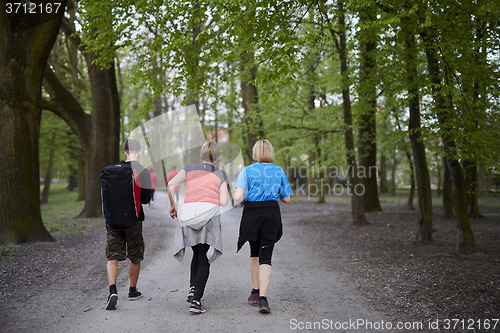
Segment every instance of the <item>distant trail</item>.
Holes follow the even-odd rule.
[[[192,315],[188,312],[189,304],[185,301],[189,283],[189,264],[192,250],[187,250],[184,262],[180,264],[172,256],[172,248],[175,226],[175,222],[168,217],[168,201],[165,192],[157,192],[154,209],[146,208],[145,229],[153,228],[157,237],[164,237],[165,247],[152,255],[151,249],[147,250],[137,288],[145,295],[142,299],[131,302],[127,300],[128,279],[126,266],[121,266],[118,285],[119,299],[116,311],[104,311],[107,293],[106,280],[102,281],[103,289],[90,291],[83,297],[78,297],[72,302],[73,296],[69,290],[53,294],[54,302],[65,305],[64,312],[50,318],[50,309],[41,310],[47,318],[42,321],[41,314],[32,314],[40,320],[39,331],[54,332],[252,332],[289,332],[309,322],[321,322],[325,324],[329,320],[343,322],[360,318],[375,321],[386,320],[381,314],[369,312],[364,306],[365,302],[351,284],[342,279],[323,262],[324,257],[312,256],[314,244],[303,244],[293,236],[293,226],[285,226],[284,238],[276,245],[273,260],[274,269],[268,296],[272,313],[268,315],[260,314],[257,308],[245,303],[252,286],[248,271],[249,261],[249,248],[246,244],[239,254],[235,253],[240,218],[242,208],[233,209],[223,215],[222,223],[224,254],[213,263],[203,302],[208,311],[201,315]]]

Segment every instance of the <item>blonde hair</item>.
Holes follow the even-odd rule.
[[[201,151],[201,157],[203,161],[209,161],[213,163],[214,162],[219,158],[220,154],[220,149],[218,144],[214,142],[207,142],[202,146]]]
[[[275,157],[274,150],[272,144],[266,139],[262,139],[257,141],[254,145],[252,150],[253,154],[253,159],[257,162],[270,163],[274,161]]]

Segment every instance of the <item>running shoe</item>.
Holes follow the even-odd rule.
[[[142,293],[136,289],[133,291],[129,291],[128,296],[129,301],[133,301],[138,299],[142,297]]]
[[[268,301],[264,299],[260,299],[259,302],[259,312],[262,313],[270,313],[270,309],[268,303]]]
[[[116,310],[116,306],[118,298],[118,295],[115,293],[108,295],[108,298],[106,306],[106,310]]]
[[[196,287],[192,286],[191,286],[187,296],[187,302],[191,303],[193,301],[194,295],[194,288]]]
[[[193,314],[201,314],[206,312],[206,310],[202,305],[200,301],[193,300],[190,307],[189,312]]]
[[[254,305],[258,305],[259,303],[259,294],[257,293],[251,293],[251,294],[248,298],[248,304]]]

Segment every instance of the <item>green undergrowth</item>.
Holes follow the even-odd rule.
[[[13,256],[17,255],[17,252],[15,248],[9,247],[0,247],[0,258],[4,257]]]
[[[44,225],[50,234],[54,237],[58,237],[83,234],[92,228],[102,223],[102,219],[80,218],[75,218],[81,211],[84,205],[84,201],[77,201],[77,197],[78,193],[76,191],[70,192],[66,189],[67,185],[65,184],[52,184],[50,193],[48,203],[41,206],[41,211]]]

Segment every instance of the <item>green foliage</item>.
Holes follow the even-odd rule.
[[[326,1],[237,0],[204,2],[196,1],[121,1],[105,3],[82,1],[86,45],[105,59],[118,54],[122,64],[124,93],[122,100],[128,122],[124,129],[128,130],[150,115],[155,97],[170,96],[168,110],[178,106],[182,95],[192,94],[202,102],[202,120],[209,126],[224,126],[231,132],[231,140],[242,145],[245,141],[238,81],[245,72],[241,73],[241,58],[252,53],[251,64],[257,67],[256,85],[258,89],[260,115],[264,123],[266,136],[275,144],[278,164],[303,163],[303,156],[316,151],[318,165],[342,165],[345,152],[343,145],[343,124],[340,101],[341,84],[338,59],[337,3]],[[497,146],[500,142],[498,108],[500,75],[498,70],[500,45],[497,28],[500,5],[491,1],[482,0],[468,3],[412,1],[407,2],[355,0],[346,2],[349,75],[353,84],[359,81],[360,31],[368,40],[377,39],[375,72],[371,76],[377,92],[379,149],[391,156],[394,151],[398,159],[405,160],[402,145],[407,136],[408,94],[406,71],[407,56],[404,51],[404,44],[408,37],[404,24],[414,27],[410,34],[416,37],[417,54],[413,55],[418,75],[418,86],[421,98],[422,132],[427,148],[438,154],[444,153],[438,142],[444,136],[452,136],[459,149],[451,153],[457,158],[474,160],[488,166],[494,166],[499,158]],[[438,52],[443,75],[441,91],[451,101],[446,111],[450,120],[445,126],[439,123],[433,101],[432,86],[428,76],[424,44],[420,36],[423,31],[431,31],[435,42],[432,48]],[[360,110],[358,92],[352,94],[354,113]],[[360,23],[359,12],[366,11],[371,18]],[[99,30],[98,38],[91,39],[94,28]],[[314,107],[308,101],[312,94]]]
[[[79,144],[77,139],[68,126],[63,120],[51,112],[45,110],[42,115],[40,134],[40,146],[39,150],[40,162],[40,173],[43,178],[48,168],[47,167],[52,143],[52,134],[56,132],[56,150],[54,158],[53,178],[60,180],[65,179],[70,174],[70,168],[77,170],[77,161],[75,157],[75,150],[78,151]]]

